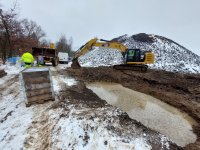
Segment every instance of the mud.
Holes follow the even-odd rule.
[[[56,92],[56,101],[32,106],[26,109],[24,102],[20,100],[19,93],[18,76],[9,78],[0,88],[0,99],[7,96],[12,95],[12,96],[8,101],[4,100],[5,104],[0,108],[4,115],[2,115],[3,121],[2,125],[6,123],[13,128],[7,131],[2,139],[3,144],[11,145],[13,137],[19,138],[23,135],[25,139],[23,142],[23,149],[57,149],[57,143],[60,140],[58,135],[64,130],[59,123],[61,121],[69,121],[69,117],[74,120],[83,123],[80,129],[85,130],[84,134],[77,133],[77,137],[83,140],[85,145],[91,142],[92,138],[88,131],[96,132],[98,128],[98,124],[104,124],[105,129],[121,138],[123,144],[129,145],[132,140],[139,137],[144,137],[147,143],[151,146],[153,150],[168,149],[176,150],[177,149],[182,149],[165,136],[143,124],[135,119],[131,119],[127,113],[121,109],[113,106],[101,99],[91,90],[86,88],[87,83],[99,82],[118,83],[127,88],[150,95],[172,106],[176,107],[179,111],[187,113],[190,116],[197,122],[197,126],[193,126],[193,130],[197,136],[197,142],[185,146],[184,149],[191,150],[200,149],[200,130],[199,126],[200,120],[200,111],[199,107],[200,97],[200,86],[199,88],[200,79],[200,75],[184,74],[176,74],[154,70],[150,70],[146,73],[142,73],[130,71],[117,71],[107,67],[101,67],[97,68],[83,68],[79,70],[74,70],[68,67],[66,70],[54,69],[52,73],[57,79],[59,87],[59,91]],[[65,83],[62,77],[68,77],[75,78],[77,81],[75,85],[70,86]],[[77,140],[73,141],[69,143],[68,149],[76,149]],[[102,142],[103,145],[113,146],[111,142],[108,139]],[[20,132],[25,131],[26,135],[17,133],[20,128],[24,128],[24,130],[20,130]],[[13,124],[8,122],[11,117],[14,120]],[[69,136],[68,131],[65,138]],[[27,121],[29,122],[23,127],[23,126]],[[25,121],[17,122],[26,119]],[[72,135],[74,136],[74,131]]]
[[[63,89],[60,93],[59,97],[59,101],[53,105],[51,109],[56,109],[62,108],[63,112],[60,114],[60,118],[65,118],[69,117],[70,109],[69,111],[69,106],[73,106],[76,111],[73,112],[73,115],[75,115],[81,120],[85,119],[89,121],[99,120],[99,123],[107,122],[105,128],[109,131],[124,139],[123,143],[129,143],[133,139],[137,137],[146,137],[148,144],[150,144],[152,148],[156,150],[163,149],[163,150],[168,149],[176,150],[178,149],[183,149],[172,142],[167,138],[159,133],[148,128],[139,122],[130,118],[129,118],[128,114],[122,111],[116,107],[111,106],[105,101],[101,99],[83,84],[77,85],[69,88]],[[86,125],[85,132],[89,130],[95,131],[96,129]]]
[[[58,121],[52,122],[51,121],[49,117],[49,108],[52,104],[54,102],[49,102],[51,103],[47,103],[40,105],[36,105],[38,106],[34,108],[33,111],[34,116],[33,116],[31,125],[28,127],[27,132],[27,134],[30,136],[27,136],[24,142],[24,148],[27,149],[48,149],[50,148],[52,142],[51,141],[51,132],[53,129],[53,128],[57,122]]]
[[[81,84],[73,89],[77,91],[69,91],[72,95],[77,96],[77,99],[85,99],[84,96],[90,99],[90,95],[94,96],[92,92],[87,91],[84,87],[87,83],[100,81],[101,82],[113,82],[118,83],[130,89],[150,95],[170,105],[175,107],[181,111],[186,113],[190,116],[198,123],[195,127],[193,124],[193,129],[197,136],[197,141],[184,147],[184,148],[189,150],[194,149],[200,149],[200,89],[200,75],[190,74],[185,74],[166,72],[167,71],[150,70],[145,73],[136,72],[132,71],[120,71],[114,70],[110,67],[100,67],[96,68],[82,68],[79,70],[74,70],[68,67],[67,70],[63,70],[59,71],[59,74],[64,75],[69,75],[77,80]],[[108,105],[104,102],[106,101],[98,102],[91,101],[87,100],[84,105],[89,105],[95,107],[97,106],[95,103],[98,103],[98,106],[104,105]],[[129,117],[125,115],[125,118],[129,118]],[[89,104],[85,104],[88,102],[89,101]],[[79,93],[79,95],[76,94]]]
[[[8,89],[7,88],[12,86],[14,83],[18,81],[18,76],[16,75],[11,76],[10,78],[6,79],[4,79],[4,84],[3,82],[0,86],[0,96],[6,95],[6,94],[12,93],[13,88],[9,88],[9,90],[5,92],[7,93],[5,94],[4,90],[5,91],[6,90]]]
[[[7,74],[4,70],[0,70],[0,78],[1,78],[7,75]]]
[[[89,88],[102,99],[107,101],[110,105],[116,106],[124,111],[128,114],[130,118],[134,119],[140,122],[146,126],[167,136],[180,146],[184,146],[188,144],[196,142],[196,135],[192,131],[192,125],[198,125],[191,117],[184,113],[182,113],[177,109],[163,102],[148,95],[138,92],[129,89],[124,87],[119,84],[113,83],[96,82],[87,85],[87,88]]]

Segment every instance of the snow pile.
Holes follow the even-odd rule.
[[[164,37],[159,36],[155,35],[141,34],[136,34],[138,35],[134,35],[130,36],[126,35],[119,37],[115,39],[114,40],[122,43],[129,48],[138,48],[144,50],[152,50],[155,54],[155,62],[153,65],[149,65],[150,67],[151,68],[158,69],[175,72],[183,72],[196,73],[200,73],[200,56],[197,55],[193,53],[184,47],[173,41]],[[81,66],[90,67],[106,66],[110,66],[123,63],[123,58],[120,51],[115,49],[101,48],[95,47],[97,48],[95,48],[79,58],[79,62]]]
[[[87,67],[91,67],[106,66],[114,65],[123,63],[123,59],[122,55],[120,51],[116,49],[102,48],[95,47],[95,48],[90,51],[84,55],[79,58],[79,62],[81,66]]]
[[[22,67],[18,64],[16,64],[6,63],[6,65],[2,65],[1,64],[0,69],[2,69],[9,75],[13,75],[20,74],[18,73],[25,68]]]
[[[52,76],[53,88],[56,93],[57,93],[65,86],[72,86],[77,84],[77,82],[74,78],[66,77],[68,76],[59,75],[55,75],[57,76]]]
[[[158,69],[175,72],[183,72],[196,73],[200,73],[200,56],[197,55],[187,49],[186,48],[171,40],[161,36],[149,34],[150,35],[146,34],[142,33],[142,34],[133,35],[131,36],[125,35],[115,39],[116,40],[122,43],[128,47],[129,48],[139,48],[145,50],[152,50],[155,54],[155,63],[152,65],[148,65],[152,68]]]

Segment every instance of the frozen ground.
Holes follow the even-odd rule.
[[[114,117],[117,113],[114,108],[101,108],[97,109],[80,107],[76,109],[73,104],[58,108],[54,108],[59,101],[59,92],[68,87],[78,84],[78,83],[75,79],[56,74],[56,70],[65,69],[64,65],[56,68],[52,68],[53,74],[53,87],[56,93],[56,101],[43,104],[33,105],[27,108],[21,98],[21,97],[18,79],[18,74],[20,70],[13,66],[3,66],[8,75],[0,79],[1,92],[0,95],[0,149],[121,149],[149,150],[151,147],[146,140],[146,134],[135,131],[137,134],[134,136],[119,136],[108,129],[108,125],[112,122],[112,126],[117,127],[119,123]],[[106,119],[102,120],[101,116],[105,116],[110,117],[110,122]],[[163,141],[163,146],[166,147],[166,140]],[[98,113],[99,117],[95,117]],[[66,100],[70,102],[70,99]]]

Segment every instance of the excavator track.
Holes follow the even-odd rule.
[[[146,72],[148,68],[148,66],[146,65],[132,65],[122,64],[120,65],[114,65],[113,68],[117,70],[130,70],[137,71]]]

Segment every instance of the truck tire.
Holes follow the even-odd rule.
[[[52,64],[54,67],[58,65],[57,59],[55,58],[52,59]]]

